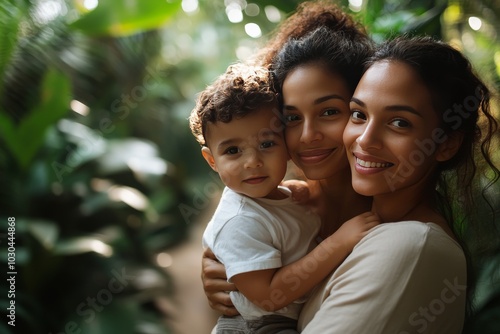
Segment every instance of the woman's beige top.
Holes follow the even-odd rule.
[[[299,332],[306,334],[344,334],[348,333],[367,334],[445,333],[449,334],[460,333],[464,322],[466,289],[466,261],[461,247],[436,224],[413,221],[382,224],[374,228],[365,238],[361,240],[339,268],[316,289],[303,309],[299,319]]]

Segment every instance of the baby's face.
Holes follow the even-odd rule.
[[[283,126],[279,119],[277,111],[273,111],[273,107],[263,107],[239,119],[234,119],[227,123],[220,122],[207,124],[207,136],[208,148],[204,148],[202,152],[205,158],[210,165],[220,176],[224,184],[236,192],[253,198],[272,197],[276,194],[276,188],[285,176],[288,157],[287,151],[283,136]]]

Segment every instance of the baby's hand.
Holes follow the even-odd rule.
[[[380,223],[380,219],[377,214],[370,212],[366,212],[352,218],[344,223],[330,238],[333,238],[335,242],[342,246],[343,249],[349,253],[351,252],[354,247],[362,238],[368,234],[368,231]]]
[[[282,182],[282,185],[286,187],[291,190],[292,196],[292,200],[301,205],[306,204],[307,202],[310,198],[309,187],[307,183],[307,182],[299,180],[287,180]]]

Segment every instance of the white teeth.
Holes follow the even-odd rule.
[[[368,168],[382,168],[391,166],[393,164],[387,163],[374,162],[366,161],[362,160],[358,158],[356,158],[356,163],[360,165],[361,166]]]

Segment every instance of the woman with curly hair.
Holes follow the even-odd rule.
[[[297,319],[308,292],[338,266],[367,231],[378,223],[377,217],[369,212],[355,217],[344,223],[341,228],[316,246],[315,238],[321,225],[319,217],[302,206],[292,201],[290,190],[280,184],[284,178],[287,166],[288,154],[284,140],[277,99],[268,70],[262,67],[234,64],[210,86],[201,93],[190,118],[191,129],[202,146],[202,155],[213,170],[219,173],[225,187],[218,206],[203,235],[203,244],[212,250],[218,260],[225,266],[227,278],[234,283],[237,290],[230,293],[231,300],[241,315],[231,317],[221,316],[217,324],[217,333],[296,333]]]

